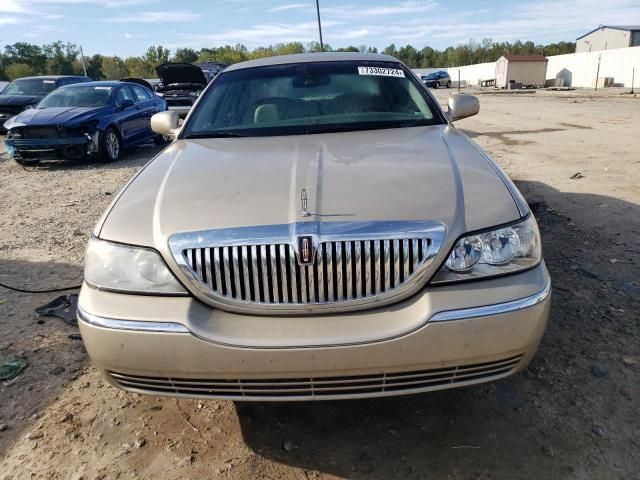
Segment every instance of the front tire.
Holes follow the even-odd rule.
[[[440,89],[440,82],[438,82],[440,81],[436,82],[434,88],[438,89],[439,87]]]
[[[120,157],[122,149],[122,143],[119,135],[115,128],[110,127],[101,135],[100,146],[100,160],[104,162],[116,162]]]
[[[448,81],[446,85],[446,88],[450,88],[451,86],[451,81]]]

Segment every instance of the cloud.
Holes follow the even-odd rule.
[[[290,4],[287,4],[272,8],[268,10],[268,12],[273,13],[284,11],[294,10],[301,9],[311,9],[311,4],[309,3],[294,3]]]
[[[427,18],[418,15],[410,20],[387,22],[383,25],[371,25],[367,26],[371,33],[367,38],[378,44],[385,41],[400,44],[411,43],[418,47],[425,45],[454,45],[467,42],[471,39],[491,38],[496,41],[532,40],[537,43],[546,43],[563,40],[572,42],[578,34],[596,27],[593,17],[593,12],[599,9],[597,0],[565,0],[561,4],[551,0],[538,0],[523,5],[518,8],[499,12],[485,10],[449,11],[439,8],[430,13]],[[609,0],[607,8],[600,13],[597,20],[599,23],[620,24],[628,23],[628,18],[640,16],[640,7],[635,0]]]
[[[13,25],[23,23],[25,22],[22,19],[14,17],[0,17],[0,25]]]
[[[97,5],[109,8],[114,8],[126,6],[135,6],[151,4],[156,2],[158,0],[22,0],[25,2],[23,3],[53,6],[78,5]]]
[[[149,11],[135,12],[129,15],[109,18],[105,21],[116,23],[146,23],[169,22],[187,22],[194,21],[200,18],[203,15],[187,11],[177,10],[171,10],[169,11]]]
[[[338,7],[329,7],[320,9],[321,15],[353,18],[354,19],[365,17],[373,17],[405,15],[413,15],[430,12],[437,9],[438,5],[434,0],[418,1],[406,1],[384,6],[372,6],[364,7],[357,5],[342,5]]]
[[[2,0],[0,3],[0,12],[7,13],[26,13],[29,11],[17,0]]]
[[[241,43],[250,47],[255,46],[262,46],[273,43],[299,41],[303,42],[316,41],[318,34],[316,22],[303,22],[301,23],[282,23],[262,24],[254,25],[248,28],[242,29],[232,29],[213,34],[181,34],[180,37],[190,42],[190,46],[198,46],[206,43],[220,45]],[[331,27],[343,24],[345,22],[331,21],[323,23],[323,27]]]
[[[125,39],[146,38],[147,36],[147,34],[137,33],[124,33],[123,37],[124,36]]]

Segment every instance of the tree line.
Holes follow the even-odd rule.
[[[172,62],[198,63],[205,62],[217,62],[228,64],[270,56],[320,51],[320,46],[316,41],[305,45],[299,42],[281,43],[264,47],[258,47],[251,50],[241,44],[199,49],[179,48],[173,52],[161,45],[149,47],[144,55],[124,58],[99,54],[81,57],[79,45],[59,41],[42,45],[20,42],[5,46],[4,51],[0,53],[0,81],[35,75],[80,75],[84,73],[82,58],[88,76],[95,80],[108,79],[118,79],[126,77],[156,78],[155,67],[161,63]],[[396,47],[393,43],[380,51],[398,58],[412,68],[453,67],[494,61],[504,54],[530,54],[557,55],[575,52],[575,42],[562,42],[545,45],[537,45],[530,41],[500,42],[485,39],[479,42],[472,40],[464,44],[439,50],[426,46],[419,50],[411,45]],[[365,45],[344,47],[333,49],[325,43],[324,51],[337,51],[378,53],[378,48]]]

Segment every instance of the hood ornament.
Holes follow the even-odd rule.
[[[303,188],[301,191],[302,216],[303,217],[307,217],[311,216],[311,214],[308,210],[308,198],[306,189]]]

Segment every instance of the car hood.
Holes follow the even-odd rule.
[[[110,108],[108,107],[51,107],[53,108],[35,109],[27,110],[8,120],[5,124],[6,129],[23,126],[34,125],[72,125],[94,120]]]
[[[7,105],[29,105],[38,103],[44,96],[22,95],[0,95],[0,106]]]
[[[201,68],[191,64],[181,63],[167,63],[156,67],[156,71],[163,85],[166,86],[176,84],[199,84],[206,87],[207,81]]]
[[[168,256],[168,239],[173,233],[233,227],[279,224],[308,221],[326,222],[403,220],[412,221],[435,221],[444,224],[453,240],[465,232],[510,222],[520,218],[509,180],[502,177],[498,168],[467,138],[450,125],[341,133],[247,138],[178,140],[147,165],[119,195],[96,228],[94,233],[104,239],[156,248]],[[301,190],[307,191],[309,217],[302,217]]]

